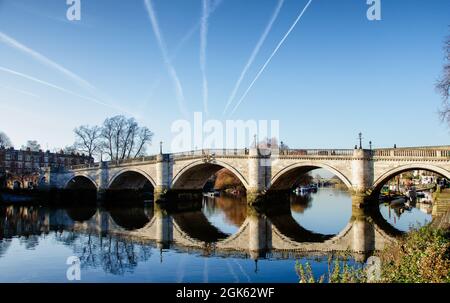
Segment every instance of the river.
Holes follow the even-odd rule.
[[[296,262],[310,263],[316,277],[328,272],[328,252],[306,252],[300,249],[288,249],[296,243],[310,242],[316,245],[333,238],[348,227],[353,215],[352,198],[348,192],[332,188],[319,188],[318,192],[300,196],[293,195],[286,201],[274,202],[269,211],[254,209],[246,205],[245,198],[226,196],[205,198],[196,205],[183,210],[167,211],[151,204],[144,207],[123,208],[49,208],[42,206],[0,206],[0,282],[68,282],[66,274],[69,267],[66,262],[69,257],[74,256],[80,260],[81,269],[80,282],[298,282],[299,278],[295,269]],[[380,212],[386,223],[398,230],[405,231],[413,223],[431,221],[431,214],[418,207],[400,213],[381,203]],[[353,258],[350,262],[361,262],[365,259]],[[252,246],[258,248],[258,252],[251,251]],[[221,241],[226,244],[215,245]]]

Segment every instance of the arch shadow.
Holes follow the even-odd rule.
[[[236,169],[230,165],[224,162],[215,160],[213,163],[207,163],[202,160],[198,160],[187,165],[180,170],[174,177],[171,183],[171,189],[176,190],[201,190],[204,186],[208,179],[214,174],[220,170],[224,168],[228,169],[229,171],[237,177],[246,189],[249,187],[248,183],[244,176]]]
[[[214,243],[224,239],[230,235],[223,232],[211,223],[205,216],[202,211],[190,211],[188,212],[172,213],[171,216],[180,229],[187,235],[192,238],[203,242],[210,243]]]
[[[66,183],[61,197],[64,204],[90,205],[95,204],[97,199],[97,192],[98,186],[96,182],[89,176],[82,174],[76,175],[69,179]]]
[[[137,169],[125,169],[116,173],[111,179],[108,185],[105,198],[109,203],[120,204],[138,203],[153,200],[153,196],[155,184],[154,180],[144,171]]]
[[[139,229],[144,227],[150,222],[154,215],[154,211],[152,207],[147,208],[139,207],[124,208],[112,207],[108,207],[107,210],[115,224],[124,229],[130,231]]]
[[[69,179],[64,185],[64,189],[93,189],[93,187],[96,191],[98,189],[98,185],[96,181],[89,176],[84,174],[77,174]]]

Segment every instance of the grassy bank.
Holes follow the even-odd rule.
[[[437,191],[433,193],[433,201],[450,201],[450,188],[445,188],[447,189],[437,190]]]
[[[376,254],[380,261],[379,275],[372,275],[368,269],[357,265],[350,265],[347,257],[342,256],[329,261],[328,266],[328,274],[320,277],[314,277],[311,268],[308,264],[296,264],[296,270],[300,278],[300,282],[307,283],[321,282],[338,283],[363,283],[372,282],[395,283],[450,283],[450,236],[449,231],[440,229],[435,229],[428,225],[426,226],[414,228],[396,243],[389,245],[382,251]]]

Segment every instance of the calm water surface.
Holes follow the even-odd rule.
[[[205,198],[197,208],[168,215],[152,206],[129,209],[98,209],[94,208],[78,209],[53,209],[35,206],[0,206],[0,282],[66,282],[67,258],[71,256],[79,256],[81,264],[81,282],[298,282],[295,266],[296,262],[310,262],[316,277],[326,273],[328,256],[324,254],[292,254],[272,251],[268,249],[256,255],[244,250],[215,251],[210,244],[239,233],[249,218],[266,218],[281,232],[286,232],[285,238],[299,241],[319,235],[336,235],[347,226],[352,215],[352,202],[349,193],[336,189],[324,188],[305,196],[292,196],[289,201],[279,202],[283,211],[258,215],[246,205],[245,198],[227,197]],[[381,204],[380,209],[383,218],[397,228],[403,230],[416,221],[431,220],[431,216],[417,208],[398,214],[393,210]],[[192,243],[205,242],[202,249],[186,246],[185,241]],[[161,241],[150,240],[147,234],[161,234]],[[169,218],[173,219],[173,226],[167,224]],[[176,241],[181,233],[184,241]]]
[[[418,198],[417,202],[413,203],[409,206],[408,205],[400,207],[390,206],[389,203],[384,203],[380,204],[380,211],[384,219],[397,229],[401,231],[408,231],[412,227],[425,224],[431,222],[432,218],[432,212],[431,193],[427,191],[424,198]]]

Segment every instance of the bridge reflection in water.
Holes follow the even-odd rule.
[[[309,216],[321,192],[328,200],[331,192],[321,189],[317,195],[311,199],[307,197],[275,197],[262,206],[249,206],[244,198],[229,197],[207,198],[193,202],[158,204],[150,204],[145,207],[105,207],[51,208],[35,206],[12,206],[0,207],[0,269],[4,258],[14,258],[8,251],[11,244],[17,238],[29,248],[38,247],[50,233],[57,242],[66,245],[81,261],[83,267],[100,269],[106,272],[119,275],[134,270],[140,262],[144,263],[152,258],[152,254],[159,253],[158,261],[163,262],[174,253],[188,254],[204,258],[215,257],[225,260],[236,260],[236,258],[278,260],[308,258],[325,258],[338,252],[351,252],[354,260],[363,261],[376,250],[382,249],[387,243],[394,241],[402,233],[385,220],[378,209],[359,208],[360,202],[357,196],[348,197],[348,204],[351,200],[351,215],[340,223],[332,232],[320,233],[305,222],[299,214],[303,214],[305,218]],[[438,224],[443,225],[442,218],[449,218],[449,213],[441,207],[439,212],[433,213],[433,220]],[[318,226],[330,217],[321,218],[316,216]],[[342,205],[340,205],[341,212],[331,215],[342,216]],[[290,271],[295,269],[290,265]],[[333,202],[337,202],[335,196]]]
[[[256,208],[227,197],[223,197],[210,200],[208,199],[194,203],[182,203],[169,207],[156,204],[138,208],[77,208],[55,209],[31,206],[27,207],[12,206],[1,208],[0,219],[0,239],[21,236],[31,236],[49,233],[53,231],[80,234],[96,235],[100,237],[111,237],[125,243],[139,243],[151,245],[163,249],[173,249],[190,252],[195,251],[204,255],[226,256],[230,255],[256,259],[261,258],[294,258],[303,256],[320,255],[343,251],[351,251],[356,259],[363,260],[375,250],[381,249],[388,243],[394,240],[402,233],[385,221],[378,209],[364,209],[358,207],[357,197],[352,197],[352,214],[346,226],[338,234],[321,234],[304,228],[293,217],[290,210],[300,206],[291,203],[278,201],[264,207]],[[211,218],[214,209],[219,207],[228,225],[234,226],[235,232],[231,233],[222,230]]]

